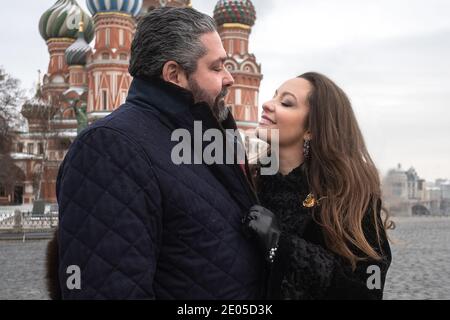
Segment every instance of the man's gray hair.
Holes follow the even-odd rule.
[[[176,61],[186,72],[188,76],[197,70],[197,61],[207,53],[205,48],[200,40],[201,35],[211,32],[217,31],[215,21],[209,16],[191,8],[175,8],[165,7],[153,10],[145,16],[139,21],[134,39],[131,48],[131,56],[129,69],[129,73],[134,77],[160,77],[164,64],[168,61]]]

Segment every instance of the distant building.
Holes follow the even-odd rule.
[[[444,215],[450,215],[450,180],[446,180],[440,184],[441,194],[441,203],[440,207],[441,211]]]
[[[450,199],[450,180],[446,179],[437,179],[435,183],[435,186],[439,188],[441,191],[441,195],[442,199]]]
[[[395,215],[408,216],[412,213],[408,210],[409,206],[408,203],[409,195],[412,193],[408,190],[411,184],[408,180],[408,176],[404,170],[402,170],[400,163],[397,168],[391,169],[383,180],[382,186],[383,194],[384,206],[389,210],[391,214]]]
[[[421,200],[424,198],[425,194],[425,181],[424,179],[420,179],[415,169],[411,167],[410,169],[405,172],[407,177],[407,181],[408,199],[416,199]]]
[[[423,179],[421,179],[414,168],[403,170],[400,164],[396,168],[389,170],[382,183],[383,197],[385,207],[389,210],[392,215],[397,216],[428,215],[433,215],[450,214],[450,206],[445,203],[450,203],[450,182],[446,180],[440,180],[433,184],[429,184]]]

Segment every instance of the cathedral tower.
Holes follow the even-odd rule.
[[[255,8],[250,0],[220,0],[216,5],[214,12],[214,18],[218,26],[218,30],[228,57],[225,65],[235,79],[235,84],[231,89],[227,99],[227,103],[232,106],[233,114],[240,129],[245,130],[253,129],[257,126],[258,118],[258,100],[260,83],[262,79],[261,66],[257,62],[255,56],[249,52],[249,37],[256,18]]]
[[[135,16],[139,14],[142,4],[142,0],[124,0],[120,1],[112,0],[87,0],[88,9],[92,13],[94,20],[95,43],[93,53],[88,59],[87,64],[89,91],[87,105],[87,110],[90,122],[103,117],[120,106],[125,101],[132,78],[128,72],[131,44],[135,32],[136,24]]]

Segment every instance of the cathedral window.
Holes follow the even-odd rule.
[[[240,105],[242,103],[241,100],[241,89],[236,89],[235,92],[235,104]]]
[[[102,110],[107,110],[108,108],[108,94],[107,90],[102,90]]]
[[[119,31],[119,46],[124,46],[124,31],[125,30],[121,29]]]
[[[34,152],[34,144],[32,143],[28,143],[27,148],[27,153],[29,154],[33,154]]]
[[[108,27],[105,32],[105,46],[109,46],[110,44],[110,30]]]
[[[44,153],[43,143],[41,142],[39,143],[38,144],[38,153],[39,155],[43,155]]]

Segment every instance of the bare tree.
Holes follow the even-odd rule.
[[[38,130],[34,134],[38,134],[40,143],[42,143],[42,152],[37,172],[34,173],[33,177],[34,193],[35,199],[41,199],[41,188],[46,165],[49,160],[49,156],[48,153],[50,140],[58,141],[58,133],[54,131],[53,122],[56,115],[60,113],[62,101],[62,95],[53,95],[50,103],[44,97],[40,88],[38,88],[35,96],[25,102],[22,108],[22,114],[28,119],[29,123],[32,122]]]
[[[11,130],[17,125],[20,118],[19,111],[24,98],[24,92],[20,87],[20,81],[8,74],[0,66],[0,136],[1,140],[0,145],[0,153],[4,154],[10,152],[10,147]]]
[[[24,97],[24,92],[20,87],[20,81],[5,72],[3,68],[0,67],[0,183],[7,190],[13,186],[17,179],[16,174],[17,170],[15,170],[13,160],[10,155],[12,148],[12,131],[18,124],[20,120],[20,107]]]

